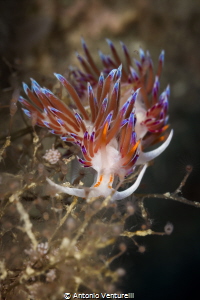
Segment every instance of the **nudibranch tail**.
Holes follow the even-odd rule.
[[[139,186],[145,172],[147,167],[147,164],[145,164],[137,178],[133,185],[124,191],[120,192],[116,191],[114,195],[112,197],[112,201],[117,200],[121,200],[129,196],[133,193],[135,192],[135,191],[138,187]]]
[[[167,148],[171,141],[173,135],[173,131],[172,129],[168,137],[162,144],[162,145],[154,150],[147,152],[140,152],[140,155],[136,163],[138,165],[148,162],[154,159],[158,156]]]

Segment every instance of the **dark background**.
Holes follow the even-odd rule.
[[[1,136],[6,136],[8,131],[9,109],[3,106],[9,104],[13,88],[20,87],[22,81],[30,83],[29,78],[33,77],[40,82],[45,78],[51,78],[54,71],[64,73],[69,65],[78,64],[74,51],[82,53],[80,37],[84,37],[98,63],[97,48],[106,53],[110,53],[104,38],[111,38],[120,50],[119,41],[125,42],[131,53],[138,50],[140,46],[151,53],[155,67],[161,50],[165,49],[165,64],[161,82],[161,91],[169,82],[171,87],[170,108],[170,123],[174,131],[174,137],[169,147],[161,156],[156,159],[154,164],[147,172],[142,182],[140,192],[151,193],[151,192],[162,193],[175,190],[178,186],[184,175],[186,165],[191,164],[194,169],[183,189],[183,196],[194,201],[200,201],[200,160],[199,156],[200,142],[199,128],[200,120],[200,2],[196,0],[191,1],[187,0],[141,0],[131,1],[109,0],[105,1],[91,0],[9,0],[5,1],[0,0],[0,79],[1,93],[0,104],[1,108],[0,117]],[[116,262],[116,266],[123,267],[128,270],[120,287],[124,292],[135,292],[135,299],[192,299],[199,298],[200,260],[200,210],[186,205],[168,200],[156,199],[151,199],[144,201],[152,220],[154,230],[161,231],[168,221],[172,222],[175,230],[171,236],[151,236],[136,239],[139,243],[145,245],[148,250],[143,254],[138,253],[135,247],[130,243],[127,252]],[[1,166],[1,171],[17,173],[17,166],[13,166],[8,159]],[[15,118],[16,126],[12,129],[15,133],[20,122],[21,115],[19,111]]]

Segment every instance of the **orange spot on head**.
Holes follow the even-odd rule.
[[[112,184],[114,177],[111,175],[110,174],[110,179],[108,184],[108,188],[112,189],[110,188],[112,188]]]
[[[98,187],[101,183],[103,179],[103,175],[100,175],[99,180],[94,186],[94,187]]]

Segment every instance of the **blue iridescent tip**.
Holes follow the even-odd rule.
[[[128,123],[128,119],[123,119],[120,125],[121,128],[126,124]]]
[[[164,125],[165,124],[166,125],[167,124],[169,120],[169,116],[166,116],[165,121]]]
[[[150,54],[149,50],[147,50],[146,53],[147,58],[150,58],[151,57]]]
[[[56,77],[60,82],[64,82],[66,79],[60,74],[54,73],[54,74]]]
[[[131,112],[130,117],[129,115],[129,119],[128,126],[129,126],[133,127],[134,123],[135,116],[134,112]]]
[[[51,93],[49,92],[51,91],[46,88],[41,88],[42,93],[44,93],[46,95],[52,94],[52,91]]]
[[[66,142],[68,139],[68,137],[60,137],[61,139],[62,140]]]
[[[130,69],[131,73],[132,76],[134,81],[138,81],[139,79],[139,77],[137,73],[134,69],[134,68],[131,67]]]
[[[50,128],[50,126],[49,122],[45,121],[42,121],[45,126],[49,128]]]
[[[32,88],[35,93],[37,94],[41,94],[41,92],[40,88],[37,87],[39,86],[32,84]]]
[[[59,110],[53,107],[48,106],[48,108],[51,112],[56,113],[57,112],[61,112]]]
[[[120,80],[117,80],[117,81],[114,85],[113,89],[115,92],[117,94],[119,90],[119,86]]]
[[[130,104],[134,104],[140,91],[140,88],[138,88],[135,92],[134,90],[131,96],[130,96],[128,100],[130,101]]]
[[[110,112],[106,118],[104,122],[105,125],[107,122],[109,126],[112,119],[113,113],[114,112]]]
[[[39,90],[41,87],[40,86],[34,79],[30,78],[32,83],[32,86],[36,86]]]
[[[69,133],[71,137],[76,138],[77,136],[77,134],[71,133]]]
[[[128,55],[128,49],[126,45],[121,41],[120,40],[120,44],[122,48],[122,49],[126,55],[127,53]]]
[[[84,139],[87,140],[88,138],[88,134],[87,130],[84,134]]]
[[[83,160],[84,159],[79,158],[78,157],[79,162],[84,165],[87,163]]]
[[[83,37],[81,37],[81,42],[83,49],[87,49],[87,46],[85,41]]]
[[[83,154],[87,154],[87,151],[84,145],[82,145],[81,148]]]
[[[23,82],[22,84],[23,86],[24,91],[28,96],[28,92],[29,88],[27,84]]]
[[[108,98],[107,97],[103,100],[102,105],[103,110],[105,110],[107,107],[108,102]]]
[[[105,55],[99,50],[98,52],[101,60],[104,61],[105,61]]]
[[[80,115],[76,112],[75,113],[75,117],[79,123],[82,122],[82,119]]]
[[[136,135],[135,131],[132,131],[131,138],[131,145],[134,145],[136,142]]]
[[[117,71],[118,69],[121,73],[122,69],[122,63],[118,68]]]
[[[104,79],[104,75],[101,71],[101,73],[99,77],[98,85],[103,86]]]
[[[76,54],[76,55],[80,62],[83,62],[84,59],[83,58],[77,51]]]
[[[142,68],[141,65],[141,64],[138,60],[134,59],[134,61],[136,65],[139,70]]]
[[[166,91],[165,91],[161,93],[159,97],[159,102],[161,102],[165,100],[166,96],[167,96]]]
[[[121,79],[122,73],[122,64],[118,67],[116,77],[116,80]]]
[[[111,81],[114,77],[117,71],[117,69],[113,69],[113,71],[112,69],[108,75],[108,77],[112,78],[111,79]]]
[[[141,89],[142,88],[139,88],[134,92],[133,97],[136,99]]]
[[[22,109],[26,115],[30,118],[31,117],[31,113],[26,109],[22,108]]]
[[[56,120],[58,123],[59,124],[62,126],[65,124],[63,120],[61,119],[56,119]]]
[[[122,114],[126,114],[125,113],[129,105],[130,101],[128,100],[127,100],[120,110],[121,115]]]
[[[166,91],[167,96],[169,97],[170,95],[170,86],[168,85],[165,91]]]
[[[164,58],[165,52],[166,51],[162,50],[160,56],[159,57],[159,61],[163,63],[162,64],[164,63]]]
[[[110,47],[110,48],[114,49],[114,47],[113,42],[109,39],[107,37],[106,41]]]
[[[95,132],[93,131],[91,135],[90,140],[93,142],[95,138]]]
[[[25,99],[21,96],[19,96],[18,99],[19,102],[22,103],[23,103]]]
[[[149,64],[153,69],[153,62],[150,55],[149,51],[147,49],[146,53],[146,57],[148,60]]]
[[[88,81],[88,94],[90,94],[90,96],[93,92],[93,90],[91,85]]]
[[[155,80],[153,88],[153,92],[156,91],[157,93],[160,86],[159,77],[157,76],[156,75]]]
[[[139,51],[141,61],[144,62],[145,58],[145,54],[142,48],[140,48]]]

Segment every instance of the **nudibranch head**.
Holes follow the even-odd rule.
[[[31,89],[25,84],[23,84],[24,90],[30,101],[28,101],[20,96],[19,100],[25,108],[23,109],[27,116],[36,120],[37,125],[48,128],[54,134],[60,135],[61,140],[71,142],[79,146],[82,157],[78,158],[83,167],[92,167],[96,172],[96,180],[87,193],[84,189],[67,188],[57,185],[49,180],[49,182],[59,190],[63,192],[81,197],[95,197],[102,196],[106,197],[112,194],[115,200],[128,196],[135,191],[139,184],[146,169],[146,163],[164,151],[168,145],[172,137],[172,131],[168,138],[161,133],[167,129],[167,115],[169,91],[169,86],[158,99],[159,80],[158,79],[164,57],[160,58],[160,66],[154,85],[152,79],[153,74],[151,60],[149,54],[146,56],[141,51],[141,63],[137,62],[140,73],[140,78],[130,66],[130,61],[126,47],[123,45],[124,53],[130,68],[130,74],[123,70],[121,66],[110,70],[109,69],[111,63],[110,59],[102,58],[103,64],[107,66],[103,73],[99,72],[91,57],[84,41],[83,46],[89,66],[92,70],[91,76],[93,79],[88,82],[86,91],[83,97],[88,99],[89,111],[84,107],[82,98],[77,90],[77,85],[73,86],[66,78],[59,74],[54,74],[67,91],[76,106],[77,110],[72,110],[66,105],[54,94],[50,90],[43,88],[33,79]],[[144,166],[137,179],[131,187],[123,192],[118,192],[114,190],[116,181],[122,182],[125,177],[133,172],[135,168],[139,164]],[[165,142],[158,148],[150,152],[142,152],[146,146],[161,140]],[[109,42],[115,61],[114,66],[121,62],[113,45]],[[146,82],[144,71],[144,67],[145,61],[150,77]],[[148,99],[147,95],[152,87],[152,100]],[[84,67],[86,62],[79,55],[79,59]],[[92,73],[99,76],[96,82]],[[79,76],[85,76],[88,78],[83,72],[79,72]],[[109,70],[109,72],[105,78],[104,74]],[[90,71],[86,67],[85,71]]]

